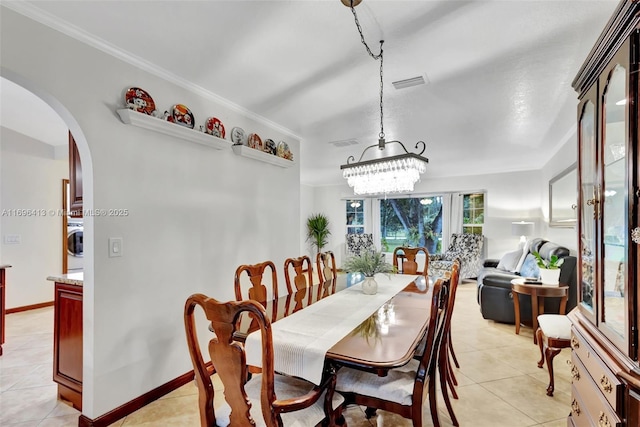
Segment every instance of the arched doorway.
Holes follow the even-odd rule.
[[[66,139],[69,133],[73,134],[83,166],[84,196],[84,209],[90,209],[93,205],[93,180],[92,163],[88,143],[79,125],[68,110],[55,97],[43,90],[36,84],[25,79],[5,69],[0,69],[0,75],[3,85],[3,96],[10,85],[18,86],[30,96],[38,99],[52,110],[66,129]],[[85,218],[84,223],[85,233],[84,241],[83,280],[87,290],[93,288],[93,218]],[[82,325],[93,324],[93,290],[85,292],[83,297],[84,303],[82,310]],[[20,113],[26,116],[25,122],[32,127],[46,127],[45,121],[36,110],[31,109],[17,108]],[[24,209],[35,210],[46,216],[53,215],[60,219],[62,204],[56,204],[55,213],[49,206],[42,210],[40,206],[28,204]],[[84,328],[82,347],[84,354],[92,354],[86,348],[92,348],[92,333]],[[93,369],[93,361],[87,358],[83,358],[82,366],[83,376],[90,379]],[[56,269],[48,272],[42,279],[62,272],[61,264],[59,256]],[[68,144],[59,149],[54,143],[53,151],[68,151]],[[2,186],[6,189],[10,185],[19,186],[20,182],[7,182]],[[53,283],[48,282],[48,293],[52,296]],[[85,396],[92,396],[92,390],[87,386]],[[60,190],[60,179],[54,183],[56,190]],[[0,224],[0,234],[4,234],[11,230],[3,229]],[[3,127],[8,123],[3,112]],[[28,138],[43,139],[36,136],[26,134]],[[13,106],[13,103],[3,103],[3,107]],[[18,130],[11,129],[12,134],[22,133]],[[9,293],[9,305],[13,304]],[[4,256],[8,254],[4,252],[0,255]],[[8,279],[8,286],[12,285]],[[55,199],[60,201],[61,196]],[[68,161],[66,167],[68,173]]]

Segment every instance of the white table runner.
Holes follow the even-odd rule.
[[[334,345],[376,311],[381,306],[419,276],[407,275],[393,275],[378,274],[375,278],[378,284],[378,293],[374,295],[363,295],[360,283],[323,299],[299,311],[272,324],[275,371],[304,378],[318,385],[321,383],[326,352]],[[260,331],[249,334],[244,345],[248,364],[254,366],[262,366],[262,345]]]

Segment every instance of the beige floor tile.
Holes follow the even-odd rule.
[[[152,426],[191,427],[199,425],[198,402],[198,395],[189,395],[174,398],[157,400],[126,417],[122,425],[123,427],[136,426]]]
[[[81,413],[76,409],[68,403],[62,401],[58,401],[56,406],[47,416],[48,418],[55,417],[59,417],[71,415],[75,415],[77,420]]]
[[[0,413],[0,425],[33,420],[43,419],[57,406],[57,386],[53,384],[45,387],[37,387],[25,389],[3,391],[0,395],[0,406],[2,410]]]
[[[519,427],[536,425],[536,421],[488,390],[482,385],[471,385],[458,388],[459,400],[452,400],[452,405],[457,418],[461,426],[486,427]],[[446,415],[446,410],[439,404],[440,413],[444,412]],[[448,420],[448,415],[440,417],[441,421]]]
[[[559,376],[556,371],[554,374],[554,388],[555,392],[560,392],[569,395],[571,394],[571,381],[563,376]],[[545,391],[549,383],[549,375],[545,365],[544,369],[540,369],[539,373],[533,374],[528,374],[533,378],[542,383]]]
[[[568,409],[571,401],[570,395],[560,392],[556,392],[553,397],[546,396],[546,382],[541,382],[530,376],[518,376],[520,377],[506,379],[483,383],[482,386],[503,400],[539,423],[547,422],[559,419],[568,414]]]
[[[41,420],[37,419],[39,420],[33,420],[15,423],[0,424],[4,427],[36,427],[40,424]]]
[[[563,417],[563,418],[549,422],[541,424],[537,427],[566,427],[567,425],[567,416]]]
[[[52,382],[53,368],[52,360],[50,363],[39,365],[33,365],[34,369],[27,375],[26,375],[18,382],[9,388],[12,390],[44,386],[51,385]]]
[[[78,422],[79,414],[74,415],[68,415],[56,417],[50,417],[43,420],[37,427],[78,427]]]
[[[476,351],[457,355],[461,366],[460,370],[463,374],[474,382],[479,383],[517,376],[521,376],[522,372],[505,365],[503,361],[504,355],[498,352],[492,354],[482,351]]]
[[[366,419],[363,408],[357,405],[349,405],[343,412],[344,417],[346,422],[349,427],[370,427],[374,425],[371,421]]]
[[[16,366],[39,365],[48,363],[52,363],[53,357],[53,351],[52,347],[44,347],[29,349],[16,349],[10,352],[6,350],[0,358],[0,372],[6,368],[16,367]]]

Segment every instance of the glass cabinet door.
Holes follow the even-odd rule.
[[[614,344],[626,353],[630,351],[627,284],[628,229],[629,221],[627,162],[628,145],[628,107],[627,96],[629,92],[628,77],[629,73],[628,64],[629,46],[627,42],[601,76],[602,100],[601,114],[603,127],[600,156],[601,160],[602,187],[599,192],[599,210],[598,215],[601,228],[602,267],[600,296],[602,305],[599,322],[600,328]]]
[[[580,237],[578,244],[581,255],[578,280],[579,286],[579,305],[583,313],[595,323],[596,303],[595,287],[597,250],[596,239],[596,183],[597,179],[596,158],[596,138],[597,134],[596,107],[597,85],[594,86],[582,101],[580,108],[578,136],[579,140],[579,169],[580,177],[578,230]]]

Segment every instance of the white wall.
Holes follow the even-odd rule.
[[[210,115],[218,116],[228,129],[238,126],[267,138],[288,141],[295,159],[299,160],[299,140],[280,129],[252,119],[248,115],[125,63],[3,7],[1,17],[2,75],[39,94],[58,111],[76,137],[83,166],[85,209],[129,209],[126,217],[85,217],[84,358],[83,413],[90,418],[95,418],[187,372],[192,369],[186,345],[182,316],[184,300],[192,293],[202,292],[221,300],[233,299],[233,275],[237,265],[272,259],[278,267],[290,256],[300,251],[300,204],[299,165],[286,169],[234,155],[231,149],[218,150],[121,123],[115,110],[122,107],[124,90],[132,85],[142,87],[152,95],[159,109],[164,110],[176,103],[186,104],[193,112],[198,126]],[[123,257],[108,258],[108,237],[123,237]]]
[[[558,174],[562,172],[577,161],[577,136],[575,131],[572,136],[568,139],[566,143],[559,147],[557,152],[542,169],[541,191],[542,197],[542,213],[544,217],[544,222],[545,234],[549,240],[560,244],[570,249],[574,255],[578,247],[577,230],[575,227],[567,228],[549,227],[549,181]],[[578,186],[576,181],[576,204],[578,196]]]
[[[56,214],[62,207],[62,179],[68,178],[68,160],[54,159],[54,147],[21,134],[7,128],[0,127],[0,157],[2,165],[0,169],[0,205],[2,229],[2,263],[13,265],[11,269],[7,270],[6,304],[8,308],[20,307],[54,300],[54,296],[52,284],[46,280],[46,276],[62,271],[62,218]],[[6,235],[20,235],[20,244],[7,244],[5,239]],[[30,212],[29,216],[17,215],[21,212],[25,213]]]

